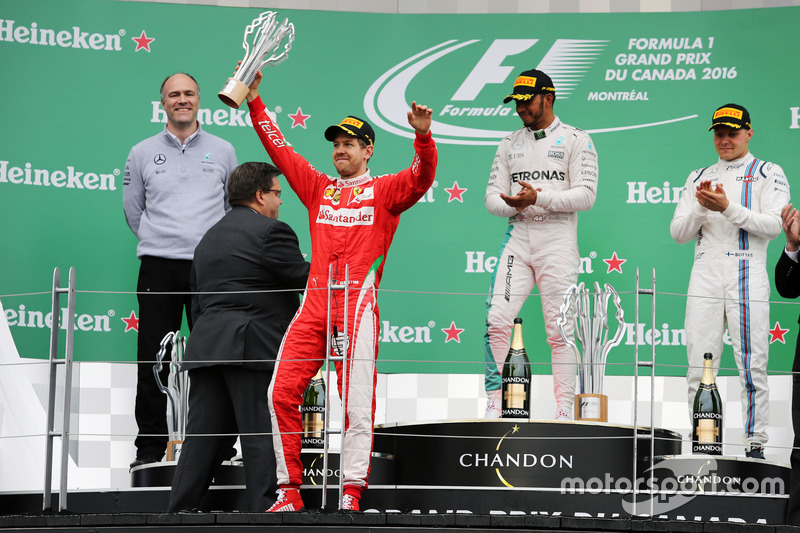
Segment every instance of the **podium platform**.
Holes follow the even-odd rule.
[[[137,488],[160,487],[171,487],[172,481],[178,461],[160,461],[162,462],[144,464],[131,469],[131,487]],[[243,465],[240,461],[224,461],[216,468],[212,482],[212,486],[245,486],[245,481]]]
[[[604,479],[608,472],[616,478],[631,477],[634,464],[634,428],[603,423],[566,421],[527,421],[512,419],[398,424],[382,425],[375,428],[374,450],[395,457],[395,478],[398,485],[425,486],[544,489],[559,489],[565,478],[578,476],[585,480],[596,478]],[[655,456],[678,455],[681,449],[681,436],[673,431],[655,428]],[[642,467],[649,460],[650,448],[649,429],[640,429],[637,447],[638,464]]]
[[[629,521],[624,531],[643,516],[658,521],[713,523],[783,524],[789,484],[789,468],[772,462],[725,456],[680,456],[681,436],[670,430],[655,428],[653,466],[650,470],[650,428],[639,429],[637,439],[631,426],[592,422],[566,421],[529,421],[499,419],[377,425],[370,486],[364,494],[360,507],[370,515],[387,518],[399,515],[421,517],[471,516],[504,517],[523,525],[516,517],[546,519],[582,518]],[[156,472],[163,477],[159,485],[104,492],[69,492],[68,510],[73,513],[164,513],[170,491],[165,477],[174,465],[162,463],[144,469],[150,474],[132,472],[133,479],[157,479]],[[209,514],[230,513],[242,506],[241,466],[229,465],[229,486],[220,476],[200,508]],[[301,493],[309,511],[320,510],[322,497],[322,459],[318,450],[304,450],[305,480]],[[0,495],[1,512],[35,513],[41,511],[41,495]],[[333,512],[338,502],[338,453],[329,454],[327,508]],[[301,513],[290,520],[302,525],[320,514]],[[490,525],[488,518],[473,525]],[[698,529],[680,527],[680,531],[703,531]]]

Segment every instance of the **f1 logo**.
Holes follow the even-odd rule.
[[[502,64],[506,57],[520,54],[526,51],[539,41],[537,39],[496,39],[490,46],[457,90],[451,99],[455,101],[474,101],[486,84],[501,84],[505,81],[515,68],[514,66],[503,66]]]

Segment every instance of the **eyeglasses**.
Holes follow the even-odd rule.
[[[264,192],[274,192],[279,199],[282,191],[277,189],[268,189]]]

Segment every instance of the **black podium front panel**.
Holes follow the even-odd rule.
[[[607,482],[609,473],[613,479],[633,479],[634,433],[631,427],[585,422],[534,422],[499,419],[497,420],[384,425],[375,428],[375,451],[393,455],[395,459],[395,477],[397,485],[416,485],[462,487],[561,488],[566,483],[594,483],[597,479]],[[663,429],[655,429],[655,452],[656,456],[680,454],[681,446],[680,434]],[[649,430],[639,429],[637,470],[641,471],[649,460],[650,447]]]
[[[170,487],[178,461],[163,461],[138,466],[131,469],[131,487]],[[302,450],[301,459],[303,466],[303,484],[313,486],[322,485],[325,471],[324,455],[321,450],[307,448]],[[244,465],[241,461],[224,461],[216,470],[212,482],[212,486],[236,486],[241,487],[245,486]],[[372,484],[391,485],[395,484],[393,458],[384,454],[372,453],[370,480]],[[329,486],[338,486],[340,473],[339,466],[339,451],[331,451],[328,456],[327,473],[327,482]]]
[[[171,487],[173,478],[178,461],[161,461],[153,463],[149,463],[135,467],[131,469],[131,487]],[[245,486],[243,463],[239,461],[224,461],[216,468],[212,482],[212,486]]]
[[[369,489],[363,494],[362,509],[386,513],[435,513],[513,514],[591,517],[651,516],[680,521],[724,521],[773,524],[782,522],[788,490],[789,468],[771,462],[727,456],[680,455],[681,441],[678,433],[655,428],[653,468],[650,463],[650,429],[640,429],[634,454],[634,428],[594,422],[517,421],[504,419],[386,425],[376,427]],[[227,477],[220,476],[209,493],[203,509],[233,510],[243,508],[242,466],[231,466]],[[305,448],[302,457],[304,468],[303,498],[309,510],[321,507],[324,466],[321,452]],[[160,463],[132,471],[133,486],[169,487],[174,464]],[[327,507],[334,510],[338,504],[339,462],[338,452],[328,456]],[[164,501],[136,503],[143,510],[165,509],[168,492],[158,495]]]
[[[322,486],[324,481],[324,457],[321,449],[317,450],[305,448],[301,455],[303,466],[303,486]],[[370,484],[387,485],[395,485],[395,474],[393,456],[373,452],[371,461],[369,480]],[[335,452],[329,452],[327,470],[327,480],[328,486],[338,487],[340,475],[339,462],[339,450]]]

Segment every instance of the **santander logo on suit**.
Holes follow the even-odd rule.
[[[374,191],[372,186],[363,187],[356,186],[351,188],[340,189],[333,187],[328,187],[324,192],[317,217],[317,223],[329,224],[336,226],[347,226],[370,225],[374,224]],[[357,204],[356,208],[340,207],[340,202],[346,205]]]

